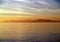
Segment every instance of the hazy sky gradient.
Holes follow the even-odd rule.
[[[35,15],[35,14],[40,15],[49,15],[47,14],[52,15],[60,15],[60,0],[0,0],[0,14],[3,13],[13,13],[22,14]]]

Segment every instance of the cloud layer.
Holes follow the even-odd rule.
[[[0,0],[0,9],[13,11],[17,11],[22,12],[20,11],[25,12],[37,14],[49,13],[54,14],[60,14],[60,0]]]

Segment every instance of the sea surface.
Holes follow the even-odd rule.
[[[0,23],[0,42],[60,42],[60,23]]]

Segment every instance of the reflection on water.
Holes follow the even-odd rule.
[[[60,23],[0,23],[0,42],[59,42],[60,40]]]

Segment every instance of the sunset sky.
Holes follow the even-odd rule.
[[[23,16],[27,17],[26,16],[28,17],[31,16],[34,16],[38,18],[38,17],[41,18],[42,17],[43,18],[48,17],[49,18],[60,19],[60,0],[0,0],[0,17],[9,16],[14,16],[12,15],[16,16],[14,15],[15,13],[17,17],[18,16],[22,17],[20,16],[24,17]],[[9,15],[8,16],[8,14],[9,14]]]
[[[2,38],[3,39],[6,39],[4,40],[9,39],[22,39],[23,40],[25,38],[32,37],[31,40],[35,39],[33,40],[35,40],[38,38],[45,39],[43,40],[47,39],[45,37],[48,35],[46,34],[54,33],[52,34],[57,33],[59,33],[60,35],[60,22],[59,24],[60,20],[60,0],[0,0],[0,42]],[[35,19],[33,22],[39,19],[42,19],[42,22],[43,20],[44,22],[43,18],[44,19],[46,19],[45,22],[47,20],[53,20],[53,22],[57,20],[58,21],[59,19],[59,22],[57,23],[25,23],[19,22],[21,23],[17,22],[20,20],[20,21],[23,20],[25,22],[26,19],[28,21],[29,19],[29,21],[33,19]],[[9,21],[10,23],[8,23],[8,19]],[[12,20],[14,22],[11,23]],[[36,39],[34,38],[35,36],[36,38]],[[18,21],[16,22],[17,19]],[[7,24],[6,22],[7,20]],[[48,38],[50,37],[46,37]]]

